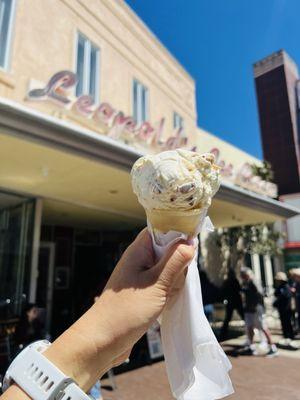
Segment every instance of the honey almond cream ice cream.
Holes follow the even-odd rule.
[[[142,157],[136,161],[131,171],[133,191],[137,196],[139,201],[146,210],[147,217],[153,229],[165,233],[171,230],[185,233],[191,236],[197,234],[196,230],[200,223],[201,215],[205,215],[204,211],[210,206],[212,197],[215,195],[220,185],[220,177],[219,168],[214,163],[214,155],[207,153],[202,155],[198,153],[181,149],[167,151],[154,155],[149,155]]]

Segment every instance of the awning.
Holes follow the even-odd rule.
[[[51,223],[97,227],[109,226],[115,229],[125,229],[135,226],[142,226],[145,222],[144,212],[132,192],[129,172],[133,163],[141,154],[129,146],[75,124],[42,113],[9,100],[0,98],[0,188],[44,199],[44,210],[43,214],[45,223]],[[223,182],[210,210],[211,217],[216,226],[231,226],[269,222],[292,217],[299,214],[300,210],[289,205],[249,191],[228,183]]]

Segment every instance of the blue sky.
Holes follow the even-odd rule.
[[[254,62],[277,50],[284,48],[300,66],[300,0],[125,0],[194,78],[197,86],[198,125],[261,159],[262,155],[252,68]]]

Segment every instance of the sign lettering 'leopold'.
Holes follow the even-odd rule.
[[[130,145],[148,152],[158,152],[188,146],[188,139],[182,129],[177,129],[173,135],[163,141],[163,131],[165,119],[161,119],[158,124],[154,127],[147,120],[138,125],[131,116],[127,116],[122,112],[115,109],[107,102],[95,104],[91,96],[83,95],[77,97],[71,96],[71,91],[76,85],[78,81],[76,74],[71,71],[62,71],[53,75],[47,84],[44,88],[34,89],[30,90],[27,96],[29,100],[40,101],[53,101],[60,106],[71,110],[93,123],[100,131],[108,136],[117,140],[121,140]],[[277,186],[270,182],[265,182],[260,178],[253,175],[250,164],[246,163],[236,170],[231,163],[228,164],[220,158],[220,153],[219,149],[215,148],[210,150],[215,156],[216,162],[221,168],[221,173],[223,178],[252,191],[272,197],[277,197]],[[196,151],[196,147],[190,149]]]
[[[175,131],[175,134],[163,141],[163,131],[165,119],[161,119],[158,124],[154,127],[147,120],[138,125],[135,120],[130,116],[125,116],[124,113],[113,108],[109,103],[105,102],[99,104],[95,104],[93,98],[88,95],[83,95],[76,97],[70,95],[71,90],[75,87],[78,82],[76,74],[71,71],[60,71],[52,76],[47,85],[43,88],[30,90],[27,96],[29,100],[40,101],[53,101],[60,106],[71,109],[92,121],[100,127],[105,134],[115,139],[121,140],[136,147],[152,148],[154,152],[188,146],[188,139],[181,128]]]

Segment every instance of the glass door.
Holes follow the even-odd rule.
[[[33,228],[33,224],[35,201],[26,199],[22,197],[0,192],[0,304],[10,304],[11,312],[15,314],[20,314],[22,305],[27,299],[29,291]]]

